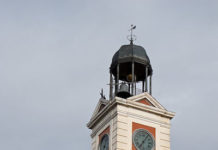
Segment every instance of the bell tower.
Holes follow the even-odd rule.
[[[110,85],[109,98],[108,100],[102,95],[87,126],[88,128],[92,130],[91,136],[92,140],[92,145],[91,143],[92,150],[170,150],[170,120],[174,117],[175,113],[169,111],[160,104],[152,95],[152,76],[153,72],[150,60],[144,48],[141,46],[133,44],[134,38],[135,36],[131,32],[137,27],[132,25],[130,30],[131,34],[129,38],[130,44],[121,46],[119,50],[114,54],[110,68]]]

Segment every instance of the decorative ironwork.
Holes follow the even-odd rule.
[[[132,24],[130,30],[129,28],[130,33],[131,34],[127,36],[127,38],[130,42],[130,44],[133,44],[133,41],[137,40],[136,39],[136,35],[133,35],[133,30],[136,29],[136,26]]]
[[[101,89],[100,96],[101,94],[101,98],[106,99],[105,95],[104,94],[103,89]]]

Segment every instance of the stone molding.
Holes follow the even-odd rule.
[[[111,110],[117,105],[123,105],[127,107],[131,107],[142,111],[148,112],[165,117],[171,119],[175,116],[175,113],[173,112],[168,111],[164,108],[161,106],[162,109],[155,107],[146,105],[136,102],[131,99],[124,99],[119,97],[115,97],[115,99],[113,100],[108,101],[108,102],[104,108],[98,113],[93,116],[90,120],[87,125],[88,128],[92,129],[95,125],[97,123]],[[134,100],[141,96],[143,94],[147,94],[146,93],[142,93],[142,94],[133,97],[135,97],[135,99]],[[141,98],[143,98],[142,96]],[[152,102],[154,102],[153,100]]]

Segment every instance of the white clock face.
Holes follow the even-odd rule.
[[[142,129],[138,129],[134,132],[133,136],[133,140],[134,146],[135,146],[137,150],[153,150],[154,148],[155,142],[153,137],[152,134],[151,134],[146,130]]]

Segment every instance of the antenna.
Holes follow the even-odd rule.
[[[136,36],[132,34],[134,29],[136,29],[136,25],[133,25],[132,23],[130,30],[129,28],[130,33],[131,34],[127,36],[127,38],[130,42],[130,44],[133,44],[133,40],[134,42],[136,40]]]

